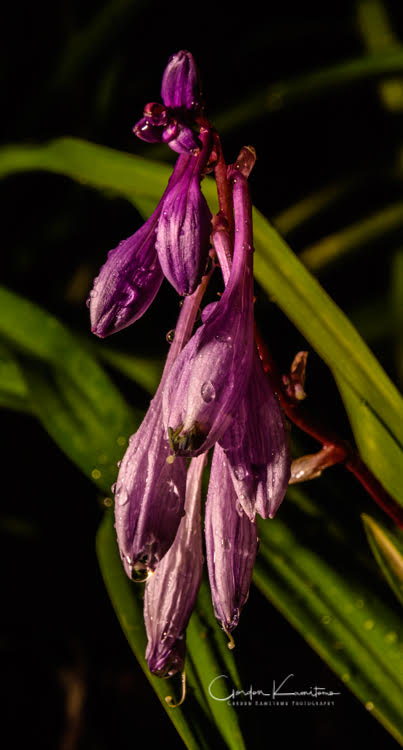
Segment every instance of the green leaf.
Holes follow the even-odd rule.
[[[286,501],[274,522],[260,522],[259,529],[261,544],[254,577],[256,583],[263,593],[284,615],[312,647],[329,665],[372,713],[399,742],[403,745],[403,722],[401,697],[403,689],[403,645],[399,638],[401,631],[401,619],[388,598],[377,593],[374,572],[368,570],[368,561],[359,554],[359,539],[354,543],[346,536],[344,519],[339,522],[326,509],[325,502],[315,502],[298,488],[288,490]]]
[[[402,497],[402,473],[403,459],[402,450],[385,425],[372,410],[369,403],[337,373],[335,378],[348,414],[361,457],[383,484],[389,493],[401,501]]]
[[[16,357],[10,348],[0,341],[0,406],[23,412],[31,412],[32,408],[29,402],[29,394]]]
[[[316,274],[330,268],[333,264],[345,261],[347,257],[352,257],[359,251],[367,247],[370,243],[383,238],[385,242],[388,234],[394,232],[403,226],[403,202],[400,201],[386,207],[331,235],[325,237],[313,245],[304,249],[299,256],[302,262]]]
[[[204,619],[204,607],[201,617],[197,610],[192,617],[189,625],[187,641],[188,657],[186,661],[187,683],[187,698],[183,705],[174,709],[168,707],[164,697],[170,695],[175,696],[179,686],[179,679],[162,680],[151,675],[144,657],[146,646],[146,636],[143,622],[142,591],[140,585],[130,582],[123,569],[117,547],[112,514],[107,512],[100,526],[97,537],[97,554],[105,584],[115,610],[128,641],[146,676],[156,692],[163,706],[188,748],[195,749],[216,747],[222,747],[221,734],[226,742],[226,746],[234,750],[241,750],[245,747],[239,727],[235,711],[230,706],[206,698],[208,686],[212,679],[225,670],[225,665],[216,658],[215,652],[210,643],[210,625]]]
[[[154,395],[160,380],[163,368],[163,362],[159,360],[150,358],[134,356],[105,346],[102,341],[101,345],[91,345],[91,350],[106,363],[136,382],[146,390],[150,395]]]
[[[42,423],[64,452],[90,477],[96,481],[102,490],[108,492],[116,478],[117,462],[122,456],[129,437],[137,427],[138,420],[103,369],[70,332],[54,317],[32,303],[0,286],[0,306],[2,313],[0,320],[0,335],[7,339],[11,346],[19,352],[20,369],[29,392],[29,402]]]
[[[403,538],[389,531],[381,524],[366,514],[362,514],[362,518],[369,543],[373,553],[387,581],[401,603],[403,604]]]

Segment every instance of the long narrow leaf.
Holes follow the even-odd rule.
[[[307,498],[308,512],[304,509],[304,492],[294,489],[288,492],[288,500],[296,499],[297,503],[288,502],[286,507],[273,523],[265,522],[260,524],[261,547],[255,574],[255,582],[262,591],[300,632],[307,641],[331,667],[380,722],[403,744],[403,725],[401,709],[401,697],[403,689],[403,650],[401,640],[401,619],[393,607],[388,596],[381,598],[373,587],[374,581],[344,536],[343,529],[331,520],[323,508]]]
[[[399,600],[403,605],[403,539],[388,531],[383,526],[367,515],[363,513],[362,518],[369,543],[376,559],[389,584]]]

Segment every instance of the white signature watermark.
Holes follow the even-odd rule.
[[[229,678],[225,675],[219,675],[212,680],[208,688],[210,697],[217,701],[228,702],[232,705],[286,705],[297,706],[301,705],[318,706],[330,706],[334,705],[333,697],[341,695],[341,693],[318,686],[311,686],[307,689],[290,690],[292,678],[296,676],[291,673],[278,683],[273,679],[271,691],[256,689],[252,685],[246,690],[233,688],[228,690],[227,682]]]

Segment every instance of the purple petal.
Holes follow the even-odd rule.
[[[101,269],[89,297],[89,302],[92,332],[101,337],[105,337],[126,327],[142,316],[154,299],[163,280],[163,274],[158,260],[156,248],[156,231],[165,196],[173,189],[183,173],[190,157],[179,156],[163,196],[153,214],[137,232],[108,253],[108,259]]]
[[[115,249],[110,251],[106,262],[101,269],[90,294],[90,312],[92,332],[102,338],[125,328],[142,316],[154,299],[162,283],[163,275],[158,259],[155,247],[155,237],[157,224],[161,209],[159,207],[146,223],[133,235],[119,244]]]
[[[133,133],[142,140],[146,142],[153,143],[158,143],[162,142],[164,133],[164,127],[152,123],[149,118],[143,116],[133,127]]]
[[[169,432],[175,451],[184,455],[198,455],[207,450],[224,434],[237,410],[247,387],[253,361],[253,285],[250,207],[245,179],[239,176],[234,184],[235,236],[234,259],[228,283],[219,302],[208,306],[202,316],[203,324],[182,351],[169,373],[163,394],[164,422]]]
[[[183,669],[185,650],[185,631],[194,605],[201,580],[203,563],[200,508],[201,486],[202,475],[205,463],[205,456],[192,460],[188,471],[186,489],[185,514],[181,521],[175,540],[154,573],[147,581],[145,589],[144,616],[148,640],[146,657],[150,670],[160,676],[171,675]]]
[[[180,51],[170,58],[163,75],[161,93],[162,99],[165,105],[170,108],[176,109],[184,108],[188,110],[197,110],[201,104],[201,98],[199,74],[193,57],[190,52],[184,51]]]
[[[200,188],[198,172],[199,166],[199,158],[189,157],[188,166],[183,176],[172,190],[167,194],[163,203],[161,217],[158,224],[156,245],[159,259],[164,274],[180,295],[191,294],[200,282],[202,274],[205,268],[210,244],[209,239],[211,228],[211,214]]]
[[[200,150],[200,143],[191,128],[175,120],[173,120],[164,130],[162,134],[162,141],[168,144],[171,149],[178,153],[186,153],[196,155]]]
[[[227,631],[231,632],[238,624],[240,613],[248,598],[250,586],[257,549],[257,533],[256,524],[249,519],[243,511],[237,499],[225,454],[218,443],[214,449],[205,514],[205,529],[206,551],[209,577],[215,614]]]
[[[247,390],[237,415],[220,442],[225,451],[237,497],[247,515],[253,520],[257,511],[263,518],[273,517],[284,497],[290,476],[290,462],[289,441],[280,405],[270,386],[256,351],[255,353],[253,367]]]
[[[160,389],[152,401],[145,417],[137,432],[132,436],[120,467],[115,495],[115,523],[120,553],[130,571],[153,570],[168,550],[174,540],[183,512],[186,481],[186,459],[178,458],[172,463],[168,463],[169,447],[162,424]]]

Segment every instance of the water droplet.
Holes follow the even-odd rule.
[[[374,708],[374,703],[372,701],[368,701],[365,703],[365,707],[368,711],[372,711]]]
[[[385,641],[388,643],[395,643],[397,640],[397,636],[396,632],[390,632],[385,635]]]
[[[364,622],[364,628],[369,631],[373,629],[375,625],[375,623],[374,621],[369,619]]]
[[[228,344],[226,345],[231,346],[232,344],[232,337],[228,335],[219,335],[219,334],[215,336],[215,337],[218,342]]]
[[[236,478],[238,481],[242,481],[245,477],[247,474],[246,468],[241,465],[237,465],[234,470],[234,474]]]
[[[171,344],[173,342],[175,334],[175,329],[171,329],[171,330],[167,332],[166,337],[167,342]]]
[[[115,498],[115,502],[120,506],[124,505],[129,501],[130,497],[129,493],[124,489],[121,487],[119,487],[116,493]]]
[[[216,394],[214,386],[212,382],[211,381],[208,381],[204,382],[201,388],[201,395],[203,400],[207,403],[211,402],[215,397]]]
[[[94,480],[99,479],[101,476],[101,471],[98,469],[96,468],[92,470],[91,475]]]
[[[323,617],[322,615],[321,622],[324,624],[328,624],[330,623],[332,618],[328,615],[324,615]]]
[[[109,508],[110,507],[113,505],[113,501],[112,498],[108,497],[105,497],[103,501],[104,506]]]

